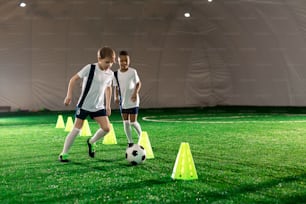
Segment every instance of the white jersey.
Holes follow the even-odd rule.
[[[105,88],[111,86],[113,77],[113,71],[109,69],[105,70],[101,70],[98,65],[98,63],[94,63],[95,67],[94,76],[89,90],[87,95],[81,108],[88,111],[94,112],[105,108],[104,102],[105,98]],[[79,77],[83,79],[82,88],[82,92],[78,102],[79,103],[84,93],[91,66],[91,64],[89,64],[84,67],[77,73]]]
[[[132,108],[139,107],[140,99],[139,101],[139,96],[137,93],[137,99],[134,103],[131,99],[132,96],[136,88],[136,84],[140,82],[140,80],[136,70],[133,68],[129,67],[127,71],[123,72],[121,72],[119,68],[118,73],[118,79],[121,93],[122,107],[124,109],[128,109]],[[118,86],[116,79],[114,77],[113,84],[114,86]]]

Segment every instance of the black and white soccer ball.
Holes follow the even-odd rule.
[[[133,165],[137,165],[144,162],[146,159],[146,152],[144,148],[140,145],[136,144],[133,144],[133,145],[127,148],[126,151],[126,157],[127,161]]]

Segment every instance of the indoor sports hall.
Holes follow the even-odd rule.
[[[243,204],[247,203],[298,204],[306,203],[306,1],[300,0],[60,0],[0,0],[0,203],[126,203],[136,204],[181,203]],[[133,80],[124,75],[123,66],[134,73]],[[133,108],[128,107],[126,101],[136,104]],[[129,79],[129,85],[123,85]]]

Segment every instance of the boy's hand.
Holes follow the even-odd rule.
[[[71,97],[69,97],[67,96],[64,101],[64,103],[67,107],[71,102]]]
[[[137,95],[135,94],[133,94],[131,98],[132,101],[135,102],[136,102],[137,98]]]
[[[106,107],[106,112],[107,116],[110,116],[111,114],[111,108],[109,106],[107,109]]]

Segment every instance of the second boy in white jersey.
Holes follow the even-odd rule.
[[[120,51],[118,60],[119,62],[120,68],[115,74],[115,79],[113,80],[113,84],[115,88],[115,92],[114,97],[115,102],[120,105],[120,109],[123,122],[124,130],[127,137],[129,146],[131,146],[134,142],[132,136],[132,127],[136,130],[138,137],[138,143],[141,136],[142,131],[140,125],[137,120],[138,113],[140,100],[139,97],[139,91],[141,87],[141,83],[138,75],[136,69],[129,67],[130,63],[130,58],[127,51]]]

